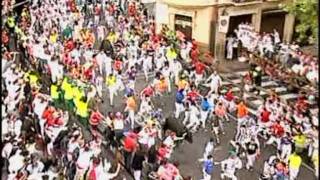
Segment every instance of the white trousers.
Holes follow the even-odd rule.
[[[185,116],[183,122],[183,123],[185,126],[188,120],[189,122],[190,116],[190,112],[189,111],[185,111]]]
[[[94,22],[97,26],[99,23],[99,19],[100,19],[99,15],[94,15]]]
[[[133,128],[134,130],[135,115],[135,114],[134,110],[129,109],[128,111],[129,115],[130,122],[132,130]]]
[[[182,103],[177,103],[176,101],[175,106],[176,109],[175,114],[175,118],[178,119],[180,115],[180,113],[184,111],[184,107]]]
[[[190,120],[189,124],[186,125],[186,129],[187,127],[188,129],[192,127],[195,129],[199,124],[199,120],[196,115],[190,114]]]
[[[202,80],[203,75],[201,74],[199,74],[195,73],[195,84],[197,87]]]
[[[136,180],[140,180],[141,178],[141,170],[135,170],[134,173],[134,179]]]
[[[216,94],[218,94],[218,90],[219,88],[218,84],[214,83],[211,83],[209,84],[210,90],[208,94],[211,94],[213,92]]]
[[[105,66],[105,70],[106,76],[109,76],[112,72],[112,68],[111,64],[104,64]]]
[[[319,165],[318,164],[314,164],[315,175],[318,179],[319,175]]]
[[[256,154],[250,155],[248,153],[247,157],[247,161],[246,168],[249,169],[252,167],[253,167],[254,162],[256,158]]]
[[[109,87],[109,91],[110,105],[113,105],[113,99],[116,94],[117,96],[116,87],[114,84],[113,86],[111,86]]]
[[[202,127],[205,128],[206,120],[208,116],[209,111],[205,111],[201,110],[200,113],[200,115],[201,119],[200,119],[202,123]]]
[[[168,92],[171,93],[171,82],[169,77],[166,77],[165,79],[167,83],[168,87]]]
[[[203,180],[211,180],[211,175],[207,174],[205,171],[205,169],[203,169],[203,178],[204,176]]]
[[[265,143],[269,145],[274,143],[275,141],[277,145],[277,150],[280,150],[280,143],[281,143],[279,138],[277,138],[273,136],[269,137],[271,138]]]
[[[227,171],[222,173],[221,174],[221,179],[223,179],[228,178],[233,180],[237,180],[237,177],[234,175],[235,174]]]
[[[289,168],[290,180],[295,180],[297,177],[299,173],[299,169],[293,168]]]
[[[100,75],[103,75],[103,63],[101,61],[97,61],[97,64],[99,69]]]
[[[291,144],[285,144],[283,145],[282,145],[281,149],[281,153],[280,157],[285,160],[286,163],[288,160],[288,158],[291,153],[292,149]]]
[[[103,87],[101,85],[97,85],[96,87],[98,96],[101,97],[102,97],[102,91]]]

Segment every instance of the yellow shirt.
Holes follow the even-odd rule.
[[[64,78],[62,84],[61,85],[61,89],[65,91],[67,84],[68,84],[67,79],[68,78]]]
[[[290,155],[288,161],[289,159],[289,168],[298,169],[299,169],[302,162],[302,160],[300,156],[295,154],[291,154],[293,155]]]
[[[30,81],[31,86],[32,85],[36,85],[38,80],[38,77],[35,75],[29,75]]]
[[[293,138],[296,146],[303,148],[305,147],[306,139],[305,135],[301,135],[299,136],[298,134],[297,136],[293,136],[295,137]]]
[[[319,166],[319,155],[317,153],[313,155],[312,158],[312,159],[314,166]]]
[[[73,87],[72,90],[73,90],[73,94],[74,100],[80,100],[83,96],[84,98],[84,92],[82,91],[77,87]]]
[[[116,34],[110,34],[111,35],[108,35],[107,39],[111,42],[109,43],[113,43],[112,44],[116,42]]]
[[[64,99],[67,100],[71,100],[73,97],[73,87],[72,89],[71,84],[67,83],[65,89]]]
[[[184,89],[185,89],[188,83],[186,83],[188,82],[184,80],[180,80],[177,85],[179,90]]]
[[[77,101],[76,103],[77,111],[76,113],[78,113],[76,114],[82,117],[88,117],[89,113],[88,112],[88,104],[85,102],[81,101]]]
[[[167,60],[172,60],[176,58],[177,57],[177,53],[173,50],[169,49],[166,54],[167,58],[169,59]]]
[[[15,26],[15,21],[13,17],[8,17],[7,22],[8,20],[8,25],[11,29],[12,28]]]
[[[55,32],[55,34],[51,34],[50,37],[50,42],[52,43],[56,43],[58,38],[58,36]]]
[[[106,80],[106,85],[110,87],[110,86],[114,86],[116,83],[116,77],[114,76],[110,76],[112,77],[108,76]]]
[[[50,88],[51,93],[51,97],[54,99],[58,99],[59,97],[58,91],[58,87],[55,85],[51,85],[51,90]]]

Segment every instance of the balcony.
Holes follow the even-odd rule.
[[[267,0],[219,0],[219,5],[229,5],[240,6],[249,5],[262,3]]]
[[[231,0],[235,3],[242,3],[253,2],[257,0]]]
[[[181,8],[204,8],[210,6],[212,6],[218,4],[218,0],[159,0],[163,3],[173,6]]]

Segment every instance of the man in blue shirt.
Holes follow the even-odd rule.
[[[184,91],[183,89],[179,89],[181,90],[177,91],[175,99],[175,107],[176,109],[175,114],[175,118],[178,119],[180,115],[180,113],[184,111],[184,100],[185,98]]]
[[[208,155],[207,158],[208,159],[204,161],[203,166],[203,180],[211,180],[211,176],[213,172],[214,166],[213,158],[212,155]]]
[[[202,127],[205,128],[206,121],[208,117],[208,115],[212,107],[211,106],[207,98],[208,97],[204,97],[202,100],[201,105],[200,118],[201,124],[202,122]]]

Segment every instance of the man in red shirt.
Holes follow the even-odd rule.
[[[144,88],[140,94],[141,97],[152,97],[153,96],[155,91],[154,92],[154,87],[152,85],[148,85],[145,89]]]
[[[89,122],[91,126],[93,131],[96,131],[97,129],[98,124],[100,123],[103,118],[104,120],[104,116],[99,112],[98,108],[94,108],[94,109],[91,114],[89,121]]]
[[[269,145],[275,142],[277,143],[277,149],[280,150],[281,138],[284,134],[284,129],[281,125],[279,120],[276,121],[276,122],[271,125],[270,129],[271,133],[271,138],[270,136],[269,140],[265,143]]]
[[[201,62],[199,61],[198,60],[195,64],[195,85],[198,87],[199,84],[202,80],[205,69],[206,66]]]
[[[235,97],[234,96],[232,91],[232,87],[229,87],[229,88],[226,94],[225,95],[225,99],[230,102],[230,101],[234,100]]]
[[[138,135],[136,133],[132,132],[127,132],[129,133],[125,133],[125,137],[123,141],[123,151],[125,163],[125,168],[129,170],[131,165],[131,161],[133,153],[136,149],[138,145],[137,141],[138,137]]]
[[[269,122],[271,113],[265,108],[267,107],[263,107],[263,109],[260,116],[260,119],[262,123],[268,123]]]
[[[200,97],[202,96],[199,94],[194,86],[191,86],[191,92],[190,90],[187,94],[187,99],[192,102],[194,102]]]

